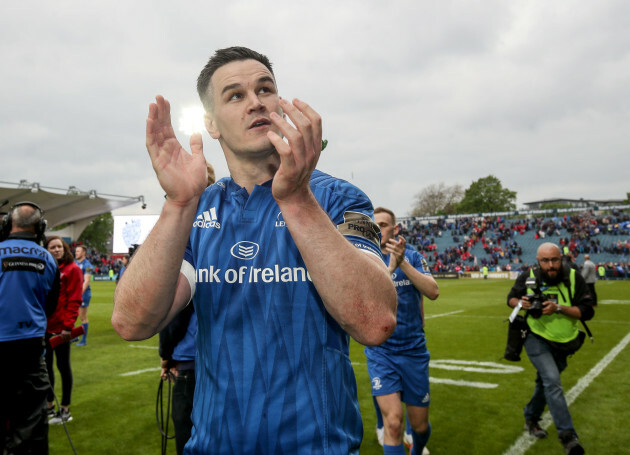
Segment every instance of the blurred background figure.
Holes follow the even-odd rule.
[[[83,245],[77,245],[75,249],[75,256],[76,262],[80,269],[82,270],[84,279],[82,289],[82,302],[79,311],[79,315],[84,331],[82,338],[76,346],[85,346],[87,343],[87,337],[89,324],[88,317],[88,310],[91,298],[91,288],[90,284],[93,271],[93,266],[87,258],[87,247]]]
[[[72,416],[69,410],[73,383],[73,379],[70,359],[71,333],[76,321],[82,300],[82,292],[84,279],[82,271],[75,262],[69,245],[61,238],[57,236],[51,236],[46,239],[45,247],[50,252],[57,262],[60,273],[60,286],[59,299],[55,311],[48,319],[46,334],[46,363],[51,386],[47,400],[47,413],[50,418],[49,424],[58,424],[72,420]],[[55,413],[54,398],[55,377],[52,357],[56,357],[56,363],[61,377],[62,387],[62,398],[59,408]],[[50,338],[60,334],[65,341],[53,349],[49,342]]]

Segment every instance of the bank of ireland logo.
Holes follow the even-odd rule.
[[[375,390],[380,390],[382,387],[381,381],[380,377],[376,377],[372,379],[372,388]]]
[[[237,243],[231,248],[230,252],[232,256],[239,259],[250,260],[254,259],[258,253],[260,248],[258,244],[252,242],[246,241],[242,241]]]
[[[197,227],[206,229],[213,228],[220,229],[221,226],[218,220],[215,206],[209,209],[198,215],[194,223],[193,222],[193,227]]]

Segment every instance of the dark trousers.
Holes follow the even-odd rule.
[[[595,289],[595,283],[587,283],[589,290],[594,302],[594,305],[597,305],[597,295]]]
[[[48,423],[46,411],[46,397],[50,387],[45,361],[43,357],[43,338],[5,342],[0,342],[0,357],[5,365],[10,366],[10,372],[3,372],[0,376],[0,452],[18,455],[48,455]]]
[[[70,360],[70,343],[62,343],[52,350],[48,341],[52,335],[47,333],[46,336],[46,353],[45,358],[51,387],[47,399],[48,402],[53,402],[55,397],[54,395],[55,377],[53,363],[53,357],[56,357],[56,365],[61,377],[62,385],[62,393],[61,406],[68,407],[71,402],[71,397],[73,382],[73,378]]]
[[[184,370],[179,372],[173,387],[172,410],[172,419],[174,424],[176,448],[178,455],[182,455],[186,444],[190,438],[192,426],[191,415],[192,410],[195,385],[195,370]]]

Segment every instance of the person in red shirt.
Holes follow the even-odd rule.
[[[50,424],[60,424],[65,421],[71,421],[72,417],[69,410],[73,380],[70,359],[70,351],[71,331],[75,324],[82,299],[83,273],[74,261],[74,257],[68,244],[61,238],[57,236],[51,236],[46,239],[45,247],[57,261],[59,267],[61,282],[58,304],[54,313],[48,318],[46,334],[46,361],[51,387],[48,396],[48,411]],[[55,413],[54,404],[54,380],[53,353],[56,357],[56,362],[62,381],[62,398],[59,410]],[[52,349],[49,342],[50,338],[60,334],[65,342]]]

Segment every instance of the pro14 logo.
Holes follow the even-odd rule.
[[[216,209],[217,208],[213,207],[208,210],[204,211],[202,214],[198,215],[194,223],[193,222],[193,227],[197,227],[206,229],[213,228],[220,229],[221,227],[220,223],[217,219]]]

